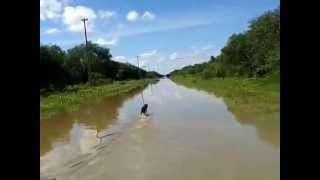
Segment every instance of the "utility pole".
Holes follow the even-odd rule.
[[[87,38],[86,25],[86,21],[88,21],[88,18],[82,18],[81,21],[83,21],[84,25],[85,39],[85,59],[87,60],[88,66],[88,80],[90,83],[90,78],[91,68],[88,56],[88,47],[87,43],[88,45]]]
[[[140,74],[139,61],[139,56],[137,56],[137,62],[138,68],[139,80],[140,78],[141,74],[140,76],[141,72]]]
[[[139,56],[137,56],[137,63],[139,69]]]
[[[86,21],[88,21],[88,18],[82,18],[81,21],[83,21],[84,25],[85,36],[85,40],[86,46],[87,48],[87,39],[86,26]]]

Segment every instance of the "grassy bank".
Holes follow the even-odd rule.
[[[93,87],[85,86],[86,85],[79,86],[75,89],[65,90],[67,91],[62,92],[49,94],[48,96],[40,96],[40,119],[44,119],[49,117],[54,114],[61,112],[68,111],[73,111],[77,109],[81,104],[87,101],[94,101],[99,100],[99,96],[100,97],[112,96],[129,92],[136,89],[142,88],[148,85],[148,84],[157,81],[154,79],[143,79],[145,80],[140,80],[122,81],[114,82],[110,84],[97,86]]]
[[[218,97],[222,97],[226,103],[228,107],[228,109],[236,115],[238,119],[242,120],[245,123],[250,123],[250,121],[266,120],[275,121],[280,120],[280,83],[279,74],[275,74],[275,75],[264,78],[255,79],[235,78],[220,78],[204,79],[199,76],[194,76],[188,75],[184,76],[180,75],[174,75],[170,78],[178,83],[186,86],[195,88],[206,91],[210,93],[214,93]]]

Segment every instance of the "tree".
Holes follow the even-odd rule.
[[[210,62],[211,63],[215,62],[216,58],[213,56],[211,56],[210,59],[209,63]]]
[[[40,48],[40,88],[47,88],[51,87],[56,88],[62,88],[67,82],[65,78],[66,74],[67,75],[63,65],[64,60],[65,56],[65,52],[62,49],[55,45],[50,46],[48,45],[41,45]]]
[[[221,49],[221,54],[216,58],[211,55],[209,62],[185,67],[180,70],[175,71],[171,74],[193,74],[202,73],[202,77],[208,78],[213,75],[217,77],[232,76],[262,76],[279,71],[280,61],[280,9],[279,8],[267,12],[251,21],[249,26],[249,30],[242,33],[232,35],[229,39],[225,47]]]
[[[89,83],[94,85],[102,82],[109,83],[113,80],[135,79],[144,78],[148,75],[146,71],[129,64],[122,63],[111,60],[112,56],[109,49],[90,42],[88,42],[87,50],[85,45],[81,44],[67,50],[66,52],[56,45],[40,45],[40,89],[45,89],[62,90],[65,86],[83,83],[87,83],[90,78],[93,81]],[[88,68],[90,65],[90,74]]]
[[[280,51],[280,9],[278,8],[274,10],[267,12],[255,19],[251,21],[250,28],[248,35],[251,41],[253,49],[253,54],[252,59],[254,59],[253,65],[256,73],[262,75],[273,71],[269,68],[265,69],[266,65],[272,63],[267,61],[273,59],[267,56],[273,55]],[[278,60],[280,61],[280,57]]]

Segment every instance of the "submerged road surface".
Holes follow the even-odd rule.
[[[58,180],[63,179],[123,180],[127,179],[134,180],[193,180],[197,179],[206,180],[280,180],[280,169],[279,122],[266,122],[255,124],[244,124],[228,110],[222,99],[201,91],[190,89],[176,84],[168,79],[162,79],[157,84],[149,85],[146,89],[125,95],[104,99],[100,102],[95,104],[85,104],[78,112],[62,114],[40,122],[41,139],[40,170],[41,176],[54,177]],[[140,117],[139,112],[142,105],[142,97],[149,106],[150,117]]]

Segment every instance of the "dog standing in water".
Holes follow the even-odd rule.
[[[147,112],[148,104],[144,104],[141,109],[139,120],[136,125],[137,126],[135,127],[139,129],[144,127],[148,124],[146,122],[147,120],[148,114]]]
[[[146,117],[147,116],[147,112],[148,104],[144,104],[142,108],[141,109],[141,114],[140,112],[141,116],[143,113]]]

